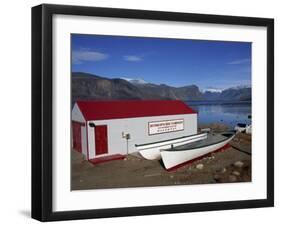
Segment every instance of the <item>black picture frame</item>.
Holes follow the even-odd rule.
[[[130,216],[140,215],[161,214],[202,211],[240,209],[246,208],[269,207],[274,206],[274,19],[260,18],[197,14],[123,9],[57,5],[43,4],[32,8],[32,218],[43,221],[71,220],[75,219],[98,218]],[[53,105],[52,100],[53,97],[52,88],[52,20],[54,14],[107,17],[116,18],[126,18],[169,21],[176,21],[202,23],[255,26],[267,27],[267,130],[265,134],[267,137],[267,198],[263,199],[240,201],[234,201],[188,204],[175,204],[155,206],[149,206],[122,208],[95,209],[91,210],[79,210],[56,212],[52,210],[52,116]]]

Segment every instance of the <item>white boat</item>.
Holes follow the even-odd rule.
[[[156,160],[161,158],[160,151],[160,149],[165,149],[182,145],[197,141],[202,140],[207,138],[207,133],[199,133],[193,135],[181,137],[173,139],[167,140],[151,143],[143,144],[139,145],[135,145],[137,150],[145,159],[152,160]]]
[[[251,134],[252,132],[252,125],[248,125],[246,128],[246,132],[245,130],[246,134]]]
[[[237,124],[234,128],[235,131],[242,132],[242,133],[246,131],[247,125],[248,124],[242,123],[237,123]]]
[[[252,125],[250,125],[243,123],[239,123],[235,126],[234,130],[238,132],[250,134],[252,133]]]
[[[235,131],[231,132],[218,133],[216,134],[210,133],[206,139],[175,147],[167,149],[161,149],[160,151],[162,159],[164,165],[167,170],[171,170],[176,168],[192,160],[210,153],[222,148],[223,147],[231,141],[235,135]]]

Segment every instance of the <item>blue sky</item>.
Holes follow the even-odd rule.
[[[231,87],[245,85],[251,85],[251,43],[241,42],[208,41],[202,40],[186,40],[159,38],[126,37],[118,36],[87,35],[72,34],[72,72],[86,72],[109,78],[117,78],[124,77],[129,78],[142,79],[148,82],[159,84],[165,84],[177,87],[194,84],[198,86],[201,90],[212,89],[225,89]]]

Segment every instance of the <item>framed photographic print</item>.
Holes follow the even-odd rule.
[[[246,208],[269,207],[274,206],[274,19],[152,11],[43,4],[32,8],[32,217],[41,221],[112,217]]]

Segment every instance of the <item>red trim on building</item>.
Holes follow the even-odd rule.
[[[114,160],[122,160],[126,157],[124,155],[118,154],[113,154],[115,155],[110,155],[102,157],[91,159],[88,161],[93,164],[98,164]]]
[[[72,125],[71,123],[72,129],[72,133],[73,149],[74,149],[79,152],[82,153],[82,136],[81,129],[83,125],[82,123],[79,123],[75,121],[72,121]]]
[[[212,155],[210,154],[218,152],[222,152],[224,151],[230,147],[232,146],[229,144],[227,144],[225,145],[221,148],[214,151],[198,157],[194,159],[190,160],[175,166],[166,170],[168,171],[169,171],[169,172],[177,170],[177,169],[190,164],[194,162],[202,159],[206,157]]]
[[[86,136],[87,150],[87,160],[89,160],[89,148],[88,145],[89,147],[88,138],[88,122],[86,122]]]
[[[84,122],[80,122],[73,120],[71,121],[82,126],[85,126],[85,123]]]
[[[93,120],[100,120],[111,119],[128,118],[143,117],[158,116],[169,115],[192,114],[197,114],[193,109],[188,106],[183,102],[179,100],[117,100],[113,101],[78,101],[76,102],[84,117],[86,121]]]

